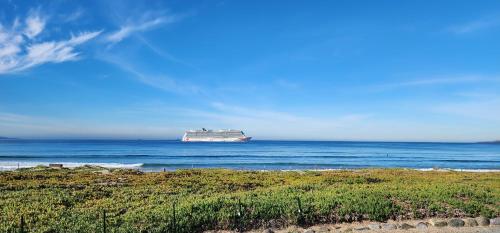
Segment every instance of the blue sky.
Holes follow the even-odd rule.
[[[168,139],[180,138],[184,130],[196,128],[233,128],[245,130],[248,135],[260,139],[439,141],[471,141],[500,139],[500,1],[357,1],[54,1],[0,1],[0,136],[31,138],[85,138]]]

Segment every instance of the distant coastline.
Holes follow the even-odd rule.
[[[500,144],[500,140],[486,141],[429,141],[421,140],[409,141],[387,140],[337,140],[303,139],[252,139],[252,142],[299,142],[310,143],[308,142],[317,143],[385,143],[389,144],[394,143],[408,143],[425,144],[423,143],[432,144]],[[49,137],[45,138],[16,138],[10,137],[0,136],[0,140],[9,140],[30,141],[57,142],[83,142],[87,141],[108,142],[132,142],[136,141],[153,142],[171,142],[182,141],[182,139],[178,138],[173,139],[171,138],[162,139],[158,138],[139,139],[133,138],[53,138]]]
[[[493,141],[489,141],[483,142],[479,142],[477,143],[484,144],[500,144],[500,140],[497,140]]]

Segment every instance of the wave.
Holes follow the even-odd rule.
[[[48,159],[52,160],[57,159],[65,160],[72,159],[86,159],[90,160],[94,159],[121,158],[142,158],[165,159],[231,159],[271,159],[275,160],[292,159],[338,159],[338,161],[356,159],[369,159],[378,162],[409,162],[407,163],[415,162],[416,159],[420,159],[420,162],[436,162],[459,163],[499,163],[500,160],[460,159],[430,159],[423,157],[411,157],[411,158],[403,156],[369,155],[250,155],[246,154],[232,155],[168,155],[128,154],[117,155],[109,154],[104,155],[0,155],[0,159],[11,160],[43,160]],[[328,163],[332,161],[324,161]]]
[[[63,167],[72,168],[80,167],[85,165],[98,166],[108,168],[126,168],[137,169],[143,166],[143,164],[141,163],[128,164],[126,163],[95,163],[73,162],[0,162],[0,170],[14,170],[18,168],[27,168],[34,167],[42,165],[43,166],[47,166],[52,163],[63,164]]]
[[[418,168],[413,170],[424,171],[439,171],[446,172],[450,171],[461,172],[500,172],[500,169],[466,169],[448,168]]]
[[[476,160],[458,159],[434,159],[429,161],[444,162],[450,162],[467,163],[491,163],[491,162],[495,163],[500,162],[500,161],[496,160]]]
[[[268,158],[279,159],[302,158],[306,159],[317,158],[336,158],[340,159],[345,158],[377,158],[376,156],[354,155],[313,155],[309,156],[305,155],[278,155],[280,156],[272,155],[256,155],[240,154],[236,155],[232,154],[224,155],[132,155],[117,155],[110,154],[106,155],[0,155],[0,159],[32,159],[49,158],[53,159],[62,158],[81,158],[85,159],[102,158],[131,158],[138,157],[136,158],[150,157],[158,159],[161,158],[184,159],[189,158],[195,159],[204,158]],[[406,158],[404,157],[395,157],[390,158]],[[385,156],[381,156],[381,158],[385,158]]]
[[[461,169],[443,168],[439,169],[433,168],[404,168],[402,169],[407,169],[421,171],[427,172],[428,171],[452,172],[475,172],[479,173],[494,172],[500,172],[500,169]],[[360,168],[328,168],[326,169],[309,169],[281,170],[282,171],[295,171],[299,170],[316,171],[329,171],[350,170],[357,170]],[[263,170],[261,171],[265,171],[267,170]]]
[[[138,154],[139,155],[131,154],[120,154],[116,155],[112,154],[98,155],[73,155],[67,154],[69,155],[0,155],[0,159],[40,159],[49,158],[53,159],[64,158],[82,158],[86,159],[101,158],[128,158],[141,157],[139,158],[152,156],[154,155]]]
[[[382,169],[391,167],[382,167],[362,165],[346,164],[328,164],[306,163],[283,162],[277,163],[270,162],[268,163],[263,162],[257,163],[227,163],[205,164],[178,164],[156,163],[96,163],[74,162],[50,162],[51,163],[56,163],[63,164],[64,167],[71,168],[81,167],[86,165],[97,166],[108,168],[119,168],[136,169],[150,171],[159,171],[166,167],[169,170],[174,170],[178,168],[230,168],[240,170],[256,170],[254,169],[265,171],[273,170],[288,171],[307,171],[352,170],[376,168]],[[500,169],[470,169],[448,168],[422,168],[398,167],[398,168],[415,170],[420,171],[458,172],[500,172]],[[0,171],[10,170],[14,170],[18,168],[27,168],[39,166],[39,165],[48,166],[49,162],[4,162],[0,162]]]
[[[365,165],[345,164],[311,163],[289,162],[247,162],[249,163],[241,162],[237,162],[233,163],[214,163],[210,164],[188,163],[144,163],[142,167],[147,168],[177,167],[211,167],[215,168],[220,167],[225,167],[242,168],[249,167],[247,168],[256,167],[301,167],[312,167],[310,168],[317,167],[350,167],[355,168],[370,167]]]

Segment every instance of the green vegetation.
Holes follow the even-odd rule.
[[[0,232],[19,231],[20,217],[24,215],[25,227],[30,232],[103,232],[103,211],[107,212],[106,227],[108,232],[199,232],[210,229],[247,229],[270,225],[275,226],[294,224],[308,225],[316,223],[367,220],[407,219],[411,218],[465,216],[500,216],[500,173],[477,173],[430,171],[426,172],[398,169],[383,169],[344,171],[271,172],[218,170],[183,170],[172,172],[143,173],[132,170],[108,170],[101,168],[84,167],[76,169],[52,169],[40,167],[0,173]]]

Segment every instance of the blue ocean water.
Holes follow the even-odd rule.
[[[149,171],[168,169],[172,170],[184,168],[224,168],[258,170],[332,169],[381,168],[407,168],[424,169],[437,168],[467,170],[500,170],[500,144],[460,143],[374,142],[335,142],[313,141],[252,141],[248,143],[185,143],[178,141],[148,140],[0,140],[0,170],[14,169],[18,167],[27,167],[52,163],[61,163],[69,167],[91,164],[109,167],[123,167],[136,168]]]

